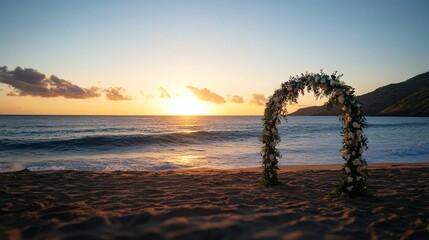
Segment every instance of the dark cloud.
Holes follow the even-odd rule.
[[[165,99],[170,99],[171,97],[169,93],[163,88],[161,88],[163,87],[159,88],[160,94],[160,98]]]
[[[234,96],[231,97],[231,102],[238,103],[242,103],[244,102],[243,97],[234,95]]]
[[[7,94],[9,96],[26,96],[49,97],[61,97],[73,99],[80,99],[91,98],[100,96],[100,89],[96,87],[84,88],[75,85],[69,81],[59,78],[54,75],[48,77],[34,69],[17,67],[13,71],[9,71],[5,65],[4,67],[0,67],[0,82],[7,84],[13,88],[13,91]]]
[[[251,104],[260,105],[265,105],[267,101],[267,98],[263,95],[265,94],[252,94],[252,98],[250,102]]]
[[[194,96],[198,98],[199,100],[216,103],[218,104],[226,102],[224,98],[221,96],[213,92],[206,88],[202,89],[201,90],[195,87],[189,86],[186,87],[191,90],[193,92]]]
[[[111,87],[104,90],[106,97],[110,100],[115,101],[130,100],[134,99],[130,96],[120,92],[125,91],[125,89],[121,87]]]

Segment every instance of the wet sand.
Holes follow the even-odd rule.
[[[281,167],[279,177],[283,184],[275,187],[259,186],[260,168],[223,170],[207,169],[193,169],[170,171],[130,172],[88,172],[68,171],[36,172],[24,171],[9,173],[0,173],[0,239],[276,239],[429,239],[429,163],[419,164],[370,164],[370,189],[374,196],[370,198],[340,199],[327,198],[326,194],[335,188],[338,180],[340,165],[287,166]]]

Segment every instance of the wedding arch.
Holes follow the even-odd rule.
[[[341,134],[343,137],[341,153],[342,158],[346,161],[342,169],[339,185],[332,193],[336,196],[352,197],[357,196],[368,195],[367,184],[368,174],[366,161],[362,156],[363,152],[367,149],[367,138],[363,135],[363,130],[366,126],[366,120],[363,114],[361,105],[356,99],[353,88],[340,81],[341,75],[337,75],[337,71],[331,75],[327,75],[322,70],[319,74],[307,73],[290,77],[289,81],[282,84],[280,88],[275,91],[266,104],[263,121],[264,123],[264,128],[260,139],[263,144],[261,152],[263,169],[262,183],[267,186],[278,185],[280,182],[277,175],[278,165],[278,160],[281,156],[280,152],[275,148],[281,139],[278,132],[277,125],[282,117],[286,118],[287,111],[286,106],[287,103],[297,103],[297,99],[300,93],[304,94],[305,89],[309,92],[314,91],[316,98],[327,97],[329,100],[325,103],[325,107],[329,109],[335,105],[340,107],[338,113],[342,128]]]

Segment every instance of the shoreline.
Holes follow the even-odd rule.
[[[75,171],[52,171],[38,172],[24,171],[0,173],[0,239],[61,239],[65,238],[82,239],[94,238],[99,239],[308,239],[409,239],[425,239],[429,237],[429,163],[400,164],[394,163],[369,164],[370,174],[369,187],[374,196],[354,199],[327,198],[326,194],[335,188],[342,164],[285,166],[280,166],[279,177],[283,184],[275,187],[264,187],[259,184],[261,168],[215,169],[182,169],[174,170],[93,172]]]
[[[284,172],[292,172],[309,170],[314,171],[318,171],[322,170],[329,171],[341,170],[344,164],[310,164],[308,165],[280,165],[278,171],[279,173]],[[368,163],[368,169],[378,169],[407,168],[412,168],[429,167],[429,162],[417,162],[407,163],[402,162],[402,163]],[[243,168],[224,168],[226,169],[220,168],[190,168],[167,170],[152,170],[155,171],[181,171],[204,170],[227,171],[261,171],[261,167],[245,167]],[[146,172],[152,172],[151,170]]]
[[[156,172],[175,171],[179,172],[188,171],[206,171],[204,170],[213,171],[229,171],[233,172],[240,171],[249,171],[254,172],[261,171],[261,167],[254,167],[232,168],[220,168],[198,167],[193,168],[183,168],[160,170],[124,170],[102,171],[73,170],[47,170],[35,171],[24,168],[19,170],[13,171],[0,171],[0,174],[7,173],[14,173],[24,171],[39,173],[62,172],[68,171],[85,172],[92,173],[90,172],[99,173],[124,172]],[[323,170],[330,171],[341,170],[344,164],[309,164],[307,165],[280,165],[278,172],[288,172],[303,171],[307,170],[316,171]],[[390,168],[388,169],[397,168],[410,168],[429,167],[429,161],[427,162],[412,162],[408,163],[404,162],[394,163],[390,162],[382,163],[368,163],[368,169],[379,169]]]

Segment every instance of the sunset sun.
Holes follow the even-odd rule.
[[[168,114],[171,115],[206,115],[210,114],[210,110],[209,105],[201,101],[190,95],[183,95],[170,99],[168,105]]]

